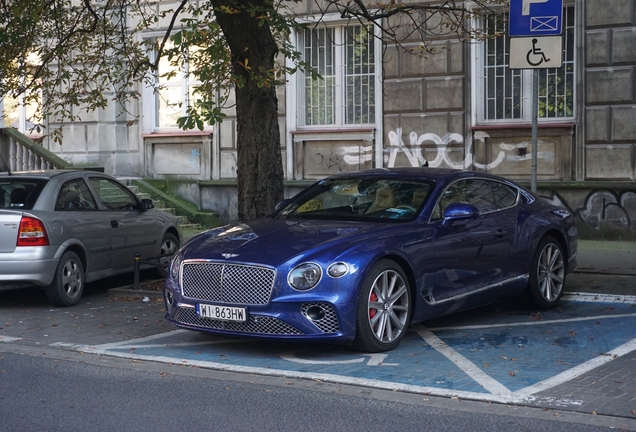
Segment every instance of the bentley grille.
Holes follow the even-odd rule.
[[[275,270],[269,268],[202,261],[190,262],[185,261],[183,265],[182,272],[182,282],[183,296],[218,303],[224,303],[240,305],[263,305],[269,302],[275,278]]]

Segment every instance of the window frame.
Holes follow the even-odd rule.
[[[98,211],[100,210],[96,200],[90,188],[83,177],[74,179],[68,180],[62,184],[55,202],[54,209],[56,212],[60,211],[64,212],[73,211]],[[69,200],[65,199],[61,202],[62,196],[66,191],[66,187],[76,187],[81,190],[76,191],[78,200],[80,202],[89,202],[90,207],[78,207],[69,208],[68,205]],[[60,203],[64,203],[61,205],[57,205]]]
[[[160,116],[159,111],[160,105],[160,95],[158,91],[160,85],[159,75],[160,71],[154,71],[147,74],[148,81],[142,84],[143,86],[142,94],[143,100],[143,134],[164,133],[187,132],[177,126],[164,126],[160,125]],[[181,116],[185,115],[190,102],[190,88],[199,84],[200,81],[189,79],[190,75],[187,65],[187,55],[184,54],[184,63],[179,71],[181,78],[172,78],[176,80],[180,79],[180,84],[173,84],[168,87],[180,87],[181,99]],[[143,35],[142,39],[148,41],[164,38],[165,32],[150,32]],[[207,133],[213,132],[214,125],[210,124],[206,124],[203,129]],[[149,53],[149,58],[152,63],[156,58],[156,51],[152,49]]]
[[[109,178],[96,176],[90,176],[88,179],[88,183],[105,211],[124,212],[134,211],[138,212],[142,211],[140,200],[127,188],[117,181]],[[110,206],[110,200],[104,200],[102,182],[109,185],[105,189],[112,190],[113,186],[117,191],[117,197],[127,198],[122,203],[126,202],[128,204],[114,208]]]
[[[471,106],[472,116],[472,124],[476,126],[529,125],[532,121],[532,83],[534,73],[552,74],[556,68],[544,69],[518,69],[511,72],[521,75],[521,116],[518,118],[486,119],[487,72],[486,67],[487,56],[486,52],[487,46],[485,40],[471,44],[471,70],[473,94]],[[577,118],[577,62],[578,48],[576,42],[577,35],[576,20],[577,9],[573,2],[565,1],[563,7],[564,11],[563,20],[563,34],[562,32],[564,51],[563,64],[562,68],[567,68],[566,64],[571,64],[572,72],[567,72],[571,77],[571,85],[572,101],[572,116],[550,117],[538,117],[538,123],[551,124],[571,124]],[[566,30],[566,8],[572,8],[572,21],[569,26],[572,28],[571,41],[572,50],[569,62],[566,51],[568,44]],[[474,19],[472,28],[483,28],[485,24],[483,20]],[[506,29],[505,33],[506,49],[509,53],[509,37]],[[501,14],[508,14],[508,9],[502,9]],[[546,97],[540,94],[539,99]]]
[[[490,186],[493,202],[495,206],[495,209],[485,212],[479,211],[480,216],[507,210],[515,207],[519,205],[521,198],[521,192],[519,188],[510,184],[494,179],[479,177],[472,177],[458,179],[447,185],[440,194],[434,205],[429,219],[429,223],[443,220],[443,211],[441,208],[441,202],[446,192],[460,182],[475,181],[482,181],[486,183]],[[503,207],[498,206],[500,202],[494,192],[495,191],[494,184],[498,184],[511,190],[515,191],[516,196],[514,201],[511,205]],[[453,201],[452,203],[461,201]]]
[[[382,54],[381,29],[370,23],[374,45],[373,50],[375,74],[374,89],[374,123],[363,123],[347,124],[345,119],[346,111],[344,106],[346,95],[345,71],[346,65],[345,51],[346,47],[342,45],[344,38],[345,29],[349,26],[361,26],[362,24],[344,20],[337,14],[327,14],[321,18],[320,28],[337,29],[334,43],[336,50],[334,69],[336,69],[334,90],[335,102],[335,124],[326,124],[306,125],[305,116],[305,89],[304,84],[305,74],[300,72],[293,76],[288,75],[286,105],[289,112],[287,119],[288,131],[318,130],[320,131],[359,130],[363,128],[371,128],[381,132],[381,126],[383,122],[382,92]],[[303,54],[304,47],[303,43],[304,39],[303,34],[294,30],[291,35],[291,39],[295,44],[296,49]],[[307,17],[297,19],[301,22],[307,24],[310,30],[312,25],[317,25],[316,22]],[[293,63],[287,58],[287,66],[293,67]],[[376,136],[381,136],[381,133],[376,133]]]

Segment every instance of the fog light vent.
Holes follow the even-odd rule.
[[[336,312],[334,306],[328,303],[306,303],[302,305],[301,310],[302,314],[307,318],[320,330],[324,333],[330,334],[339,332],[339,326]]]

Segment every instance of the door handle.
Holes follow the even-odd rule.
[[[495,234],[496,237],[500,238],[504,237],[506,233],[505,232],[503,229],[498,229]]]
[[[118,228],[118,224],[117,220],[111,220],[110,223],[112,228]]]

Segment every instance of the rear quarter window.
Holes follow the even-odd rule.
[[[48,180],[36,179],[4,178],[0,180],[0,208],[6,209],[27,210],[31,210],[34,206]]]

